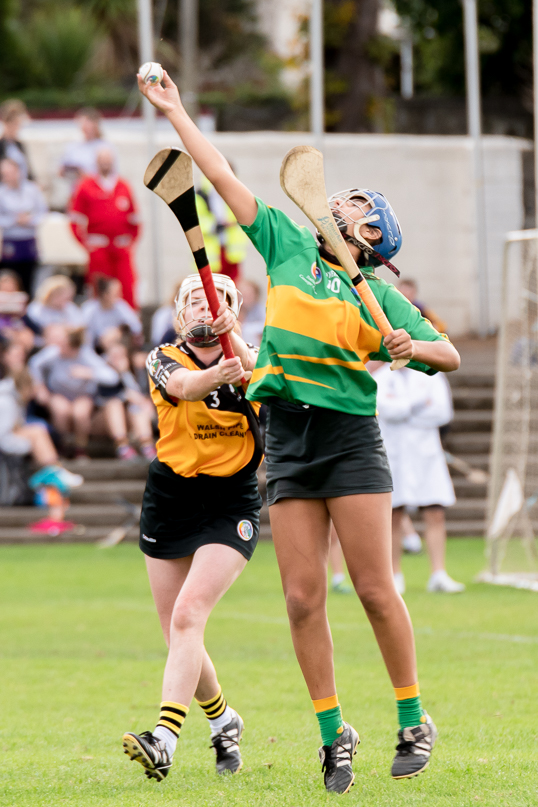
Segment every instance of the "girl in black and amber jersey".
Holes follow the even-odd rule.
[[[212,322],[199,275],[190,275],[182,284],[175,302],[179,343],[162,345],[151,352],[147,362],[152,398],[158,410],[160,438],[157,444],[157,457],[150,465],[143,502],[140,526],[140,547],[145,554],[150,583],[169,652],[164,677],[161,713],[155,730],[138,735],[128,732],[123,737],[124,752],[142,764],[148,777],[162,780],[168,773],[182,725],[194,696],[209,719],[218,773],[237,772],[242,765],[239,747],[244,722],[225,700],[212,662],[204,646],[204,630],[211,611],[244,568],[258,542],[260,499],[255,472],[263,456],[257,420],[257,406],[247,402],[242,394],[241,381],[250,378],[256,359],[255,351],[241,339],[235,329],[240,303],[233,281],[221,274],[214,278],[221,304],[217,319]],[[236,357],[226,360],[223,356],[217,335],[229,333]]]

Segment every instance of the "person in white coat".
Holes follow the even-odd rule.
[[[453,580],[445,570],[446,529],[444,508],[455,504],[455,495],[440,439],[439,428],[452,420],[453,412],[450,391],[446,378],[441,374],[430,376],[407,369],[391,372],[387,364],[376,371],[378,418],[393,477],[393,568],[396,585],[401,594],[405,592],[405,581],[400,566],[403,519],[407,508],[421,508],[425,526],[425,539],[431,566],[431,575],[427,587],[430,592],[458,593],[464,590],[464,585]]]

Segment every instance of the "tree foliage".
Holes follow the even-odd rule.
[[[377,100],[385,94],[385,83],[381,60],[383,46],[377,32],[377,23],[381,0],[326,0],[324,12],[324,40],[326,75],[326,99],[328,115],[328,127],[338,131],[371,131],[378,128],[379,110]]]
[[[24,58],[23,48],[21,46],[21,38],[17,26],[17,16],[18,6],[16,0],[0,0],[0,71],[3,87],[5,92],[15,91],[26,85],[30,77],[30,72]]]
[[[478,0],[479,31],[482,89],[485,96],[515,96],[530,103],[530,90],[532,83],[532,0]],[[418,92],[442,95],[463,95],[465,91],[463,8],[460,0],[393,0],[399,14],[409,21],[415,38],[416,87]]]
[[[36,12],[27,31],[27,36],[22,44],[27,49],[27,58],[33,69],[32,76],[34,85],[61,89],[65,89],[82,84],[86,77],[86,73],[98,34],[98,25],[88,12],[81,8],[74,6],[67,8],[58,8]]]
[[[134,75],[139,62],[136,0],[0,0],[0,68],[3,80],[0,94],[43,88],[70,91],[78,88],[87,92],[99,85],[122,88],[124,93],[134,88]],[[223,92],[227,96],[264,94],[279,83],[279,66],[264,50],[264,41],[257,29],[255,0],[199,0],[200,89]],[[181,61],[178,39],[178,0],[156,0],[154,4],[156,56],[175,78],[179,78]]]

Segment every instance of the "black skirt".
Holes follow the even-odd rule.
[[[267,495],[269,506],[282,498],[329,498],[364,493],[392,492],[392,479],[389,464],[376,417],[354,415],[318,407],[298,405],[275,399],[268,407],[266,439]]]
[[[181,477],[165,464],[156,459],[150,465],[143,500],[140,524],[140,548],[145,554],[155,558],[168,559],[187,557],[203,545],[220,544],[232,547],[249,560],[257,544],[259,533],[259,514],[262,501],[259,493],[256,473],[245,469],[230,477],[214,477],[203,475],[191,478]]]

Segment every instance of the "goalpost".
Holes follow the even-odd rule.
[[[488,569],[477,578],[482,581],[538,591],[538,550],[535,532],[538,527],[538,229],[507,233],[504,251],[502,286],[502,308],[498,347],[493,439],[490,465],[491,471],[488,493],[488,514],[487,543]],[[538,228],[538,0],[533,0],[533,45],[535,200],[536,225]]]
[[[491,471],[488,495],[488,516],[487,543],[488,569],[477,578],[484,582],[538,590],[538,549],[535,531],[538,527],[538,229],[507,233],[504,251],[502,289],[502,310],[498,344],[493,437],[490,467]]]

